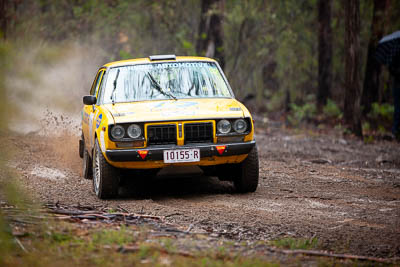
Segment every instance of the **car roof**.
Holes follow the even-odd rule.
[[[195,61],[216,62],[215,60],[210,58],[204,57],[184,56],[177,56],[176,59],[160,60],[150,60],[150,58],[149,57],[145,58],[141,58],[125,60],[110,62],[101,66],[107,68],[112,67],[141,64],[151,63],[168,62],[180,62]]]

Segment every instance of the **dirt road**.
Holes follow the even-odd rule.
[[[129,183],[122,188],[118,199],[107,201],[97,199],[92,191],[91,181],[81,178],[81,162],[77,149],[78,137],[70,134],[44,138],[36,134],[11,137],[12,141],[17,148],[14,154],[14,161],[9,164],[20,172],[22,184],[39,200],[52,203],[96,205],[112,207],[120,206],[132,212],[142,212],[148,214],[166,216],[166,221],[187,227],[191,225],[194,231],[207,232],[214,236],[237,240],[271,240],[285,237],[304,238],[317,238],[321,248],[331,251],[381,257],[400,257],[400,144],[392,142],[380,142],[366,145],[357,140],[349,139],[345,140],[334,135],[296,134],[279,129],[269,130],[259,128],[257,135],[260,158],[260,182],[258,190],[251,194],[235,194],[232,185],[228,182],[220,182],[217,178],[194,175],[187,177],[177,176],[173,178],[158,177],[155,181],[144,183]]]

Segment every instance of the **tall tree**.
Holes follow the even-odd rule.
[[[345,10],[345,93],[344,114],[344,118],[346,123],[354,134],[358,136],[362,136],[360,102],[361,95],[360,72],[360,4],[359,0],[344,0]]]
[[[222,26],[224,8],[225,4],[225,0],[202,0],[201,9],[201,15],[199,27],[198,37],[196,45],[196,50],[197,54],[202,55],[209,57],[218,59],[219,62],[222,68],[224,68],[225,63],[223,47],[223,24]]]
[[[2,38],[6,39],[7,30],[8,26],[8,14],[7,10],[8,8],[8,0],[0,0],[0,30]]]
[[[330,95],[332,79],[332,35],[331,18],[332,0],[318,0],[318,20],[319,32],[318,55],[318,80],[317,103],[318,108],[320,111],[325,104],[326,104],[327,100]]]
[[[373,15],[371,26],[371,35],[369,41],[367,59],[363,88],[362,98],[361,103],[364,108],[363,111],[364,115],[370,113],[372,102],[378,102],[379,98],[379,88],[381,69],[381,65],[376,61],[375,56],[375,50],[379,41],[382,37],[385,31],[384,26],[385,19],[388,8],[390,4],[390,0],[374,0]]]
[[[0,29],[1,35],[0,33],[1,38],[5,39],[9,36],[7,35],[12,32],[13,28],[17,22],[18,19],[17,12],[20,5],[24,4],[22,0],[0,0]]]

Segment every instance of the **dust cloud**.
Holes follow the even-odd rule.
[[[78,155],[78,143],[81,133],[81,120],[82,96],[88,94],[92,82],[95,76],[97,69],[107,61],[105,53],[102,49],[82,44],[66,42],[62,44],[53,45],[46,43],[24,45],[20,44],[11,56],[12,60],[11,71],[6,75],[7,111],[9,135],[17,138],[19,145],[27,146],[25,142],[34,143],[34,151],[47,151],[42,155],[36,152],[33,160],[44,166],[40,168],[55,167],[63,170],[67,169],[78,174],[81,170],[81,160]]]
[[[56,136],[68,134],[80,135],[80,111],[82,107],[82,96],[88,93],[98,67],[105,63],[105,53],[102,49],[75,43],[68,43],[53,45],[43,43],[19,48],[13,57],[12,70],[6,80],[7,100],[10,105],[9,116],[9,129],[19,134],[36,134],[50,136]]]

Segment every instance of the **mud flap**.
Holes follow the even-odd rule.
[[[79,141],[79,154],[80,158],[83,158],[84,148],[84,143],[82,139],[80,140]]]

